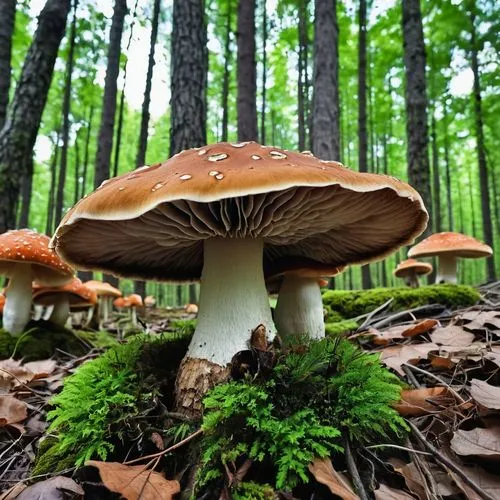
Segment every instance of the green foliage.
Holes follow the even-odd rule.
[[[275,497],[273,488],[267,484],[260,484],[255,482],[249,481],[251,482],[243,482],[239,483],[233,488],[231,492],[233,500],[273,500]]]
[[[316,457],[325,457],[341,450],[341,435],[349,435],[352,440],[364,443],[400,436],[407,428],[403,420],[389,404],[399,400],[401,386],[398,379],[382,366],[377,355],[367,355],[345,340],[327,338],[307,345],[292,344],[280,355],[274,368],[269,376],[230,382],[216,387],[209,392],[204,401],[205,411],[203,419],[202,462],[197,488],[201,488],[223,477],[224,466],[230,469],[247,457],[258,463],[269,462],[275,466],[275,484],[278,489],[290,489],[301,483],[308,483],[308,465]]]
[[[325,331],[327,335],[334,336],[340,335],[357,329],[359,325],[355,320],[343,320],[335,322],[325,323]]]
[[[346,319],[356,317],[371,312],[392,298],[391,310],[395,312],[428,304],[440,304],[453,308],[469,306],[477,302],[480,297],[476,289],[464,285],[441,284],[420,287],[416,289],[410,288],[381,288],[366,290],[345,291],[341,290],[328,290],[323,295],[323,300],[328,310],[335,311],[334,320],[327,319],[327,321],[338,321],[338,315]]]
[[[172,328],[182,335],[186,335],[193,336],[196,325],[196,319],[176,319],[171,322]]]

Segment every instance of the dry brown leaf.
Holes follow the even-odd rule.
[[[431,351],[440,349],[437,344],[431,343],[421,343],[423,344],[407,345],[400,345],[390,346],[384,349],[381,353],[381,360],[387,367],[391,368],[403,377],[405,373],[401,367],[405,363],[415,363],[420,359],[426,359]]]
[[[16,499],[23,490],[27,488],[27,487],[24,483],[20,482],[19,482],[0,495],[0,500],[12,500]]]
[[[34,379],[44,378],[51,374],[55,369],[57,365],[56,361],[49,359],[45,359],[47,360],[42,360],[25,363],[24,367],[30,370],[34,375]]]
[[[180,492],[180,485],[178,481],[174,480],[167,480],[161,473],[146,469],[144,465],[130,466],[115,462],[104,462],[89,460],[84,465],[96,467],[99,471],[103,484],[111,491],[119,493],[128,500],[171,500],[175,494]]]
[[[435,387],[429,388],[403,390],[401,394],[401,401],[392,406],[403,416],[420,416],[435,413],[440,411],[444,408],[456,404],[455,398],[446,387]]]
[[[471,311],[466,313],[465,313],[460,316],[463,321],[467,322],[464,327],[471,330],[478,330],[491,329],[496,334],[495,330],[500,330],[500,311]]]
[[[414,337],[428,332],[440,323],[436,320],[432,319],[426,319],[414,325],[397,325],[386,329],[382,331],[372,328],[368,329],[367,333],[372,336],[372,342],[377,345],[388,345],[393,340],[404,339],[410,337]]]
[[[376,500],[413,500],[416,498],[402,490],[397,490],[389,487],[381,482],[378,489],[374,491],[375,497]]]
[[[80,485],[70,478],[62,476],[56,476],[47,480],[36,483],[24,489],[15,499],[18,500],[56,500],[79,499],[84,497],[84,491]]]
[[[453,325],[442,328],[438,328],[432,332],[431,337],[432,342],[445,346],[464,347],[471,345],[475,338],[474,334],[466,331],[460,326]]]
[[[0,427],[15,424],[24,420],[27,416],[27,407],[25,403],[19,400],[12,396],[8,395],[0,395]]]
[[[395,471],[402,475],[409,490],[421,500],[427,500],[426,490],[424,485],[426,484],[425,478],[413,462],[407,464],[402,460],[395,458],[390,458],[389,461],[392,465]]]
[[[359,500],[359,498],[352,490],[342,477],[333,467],[331,460],[328,458],[316,458],[309,466],[309,470],[314,477],[318,482],[327,486],[330,491],[344,500]]]
[[[434,368],[443,370],[447,370],[452,368],[456,365],[455,364],[451,358],[434,355],[431,353],[429,356],[431,362],[431,366]]]
[[[493,427],[491,428],[476,428],[470,431],[460,430],[455,431],[451,443],[451,447],[456,454],[466,456],[473,455],[493,459],[500,459],[500,427]]]
[[[432,319],[427,319],[422,321],[421,321],[415,325],[407,328],[402,334],[403,337],[413,337],[427,333],[440,324],[438,320]]]
[[[487,408],[492,409],[500,409],[500,387],[493,386],[483,381],[476,379],[471,379],[471,389],[470,391],[471,395],[476,402]]]
[[[34,377],[34,373],[27,367],[22,365],[19,361],[18,361],[11,358],[0,361],[0,378],[5,379],[12,382],[14,386],[21,384],[26,384],[31,381]]]

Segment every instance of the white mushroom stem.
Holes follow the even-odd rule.
[[[137,327],[137,321],[136,306],[132,306],[131,309],[131,323],[133,327]]]
[[[438,267],[436,279],[436,283],[450,283],[457,284],[457,257],[450,255],[441,255],[438,259]]]
[[[264,280],[263,267],[263,241],[259,239],[229,239],[215,238],[204,241],[204,264],[201,279],[198,322],[186,357],[208,360],[221,366],[226,366],[237,352],[248,349],[252,331],[262,323],[265,327],[269,338],[274,336],[275,331]]]
[[[107,322],[109,317],[109,297],[107,296],[101,296],[101,302],[100,300],[101,306],[101,318],[102,322]]]
[[[60,292],[54,299],[53,305],[53,309],[49,319],[54,323],[63,326],[65,326],[70,313],[70,307],[68,298],[66,294]]]
[[[419,281],[417,273],[413,271],[406,276],[405,281],[408,287],[417,288],[419,287]]]
[[[6,300],[3,313],[3,328],[10,333],[14,335],[18,335],[22,334],[31,317],[32,291],[32,273],[30,264],[17,263],[13,265],[10,276],[9,285],[6,294]]]
[[[325,337],[325,330],[323,306],[321,291],[318,280],[318,278],[307,278],[298,276],[291,273],[285,276],[279,292],[278,298],[275,310],[275,321],[278,332],[281,337],[293,336],[304,334],[313,339],[320,339]]]

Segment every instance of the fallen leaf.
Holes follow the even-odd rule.
[[[12,396],[8,395],[0,395],[0,427],[15,424],[24,420],[27,416],[27,407],[25,403],[19,400]]]
[[[331,460],[328,458],[316,458],[309,466],[309,470],[314,477],[318,482],[327,486],[330,491],[344,500],[359,500],[359,498],[350,487],[343,479],[341,475],[334,469]]]
[[[446,370],[453,368],[455,365],[451,358],[434,355],[430,352],[429,358],[431,362],[431,366],[437,369]]]
[[[19,482],[0,495],[0,500],[12,500],[16,499],[23,490],[27,488],[28,487],[24,484],[25,483]]]
[[[167,480],[161,473],[146,469],[144,465],[130,466],[115,462],[104,462],[89,460],[84,465],[96,467],[99,471],[103,484],[111,491],[119,493],[128,500],[171,500],[175,494],[180,492],[180,485],[178,481],[174,480]]]
[[[397,490],[389,487],[381,482],[378,489],[374,491],[375,497],[376,500],[414,500],[414,497],[402,490]]]
[[[402,376],[405,376],[405,373],[401,366],[405,363],[415,363],[420,359],[426,359],[431,351],[440,349],[437,344],[431,343],[421,343],[423,344],[407,345],[396,345],[385,348],[381,353],[381,361],[388,367],[393,369]]]
[[[403,339],[410,337],[414,337],[428,332],[440,323],[436,320],[432,319],[428,319],[413,325],[397,325],[381,331],[373,328],[368,329],[367,333],[372,336],[372,342],[377,345],[388,345],[392,340]]]
[[[463,347],[471,345],[475,338],[474,334],[466,331],[460,326],[454,325],[442,328],[438,328],[432,332],[431,337],[432,342],[442,345],[457,347]]]
[[[493,386],[483,381],[476,379],[471,379],[471,389],[470,391],[471,395],[476,402],[487,408],[492,409],[500,409],[500,387]]]
[[[500,330],[500,311],[471,311],[461,315],[460,318],[468,323],[463,325],[464,327],[471,330],[483,330],[488,328],[488,325],[493,332],[496,333],[495,330]]]
[[[432,319],[427,319],[422,321],[421,321],[415,325],[408,328],[402,333],[402,337],[413,337],[424,334],[429,332],[433,329],[440,324],[438,320]]]
[[[420,416],[439,412],[445,408],[456,404],[456,400],[446,387],[434,387],[432,388],[427,388],[404,390],[401,393],[401,398],[399,402],[393,405],[400,415],[405,416]]]
[[[27,367],[22,365],[20,361],[11,358],[0,361],[0,378],[2,378],[13,382],[13,385],[26,384],[31,381],[34,377],[33,372]]]
[[[415,464],[411,462],[407,464],[402,460],[395,458],[390,458],[389,460],[395,471],[402,475],[409,490],[421,500],[427,500],[427,497],[424,485],[426,484],[425,478]]]
[[[56,361],[49,359],[44,360],[29,362],[25,364],[24,363],[24,367],[30,370],[34,375],[34,379],[44,378],[51,374],[55,369],[57,365]]]
[[[16,498],[16,500],[63,500],[84,498],[84,491],[80,485],[70,478],[62,476],[56,476],[44,481],[38,482],[24,489]]]
[[[493,459],[500,459],[500,427],[493,427],[491,428],[476,428],[470,431],[460,430],[455,431],[450,444],[453,451],[459,455],[466,456],[473,455]]]

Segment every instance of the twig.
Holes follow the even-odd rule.
[[[354,484],[355,490],[361,500],[370,500],[366,492],[360,476],[353,456],[351,451],[348,437],[345,437],[344,442],[344,446],[347,464],[348,469]]]
[[[458,475],[470,487],[484,500],[495,500],[469,477],[456,465],[442,453],[429,442],[416,425],[411,422],[410,420],[406,419],[407,423],[410,427],[421,444],[433,454],[435,459]]]
[[[151,459],[162,456],[175,450],[203,433],[203,429],[199,429],[188,436],[184,439],[163,451],[153,454],[137,458],[123,463],[124,465],[128,465],[134,463],[147,459]]]
[[[421,388],[422,386],[417,380],[415,376],[408,366],[402,365],[402,368],[406,375],[408,379],[410,384],[412,385],[416,388]]]
[[[428,314],[432,313],[434,314],[445,310],[445,306],[437,304],[430,305],[426,305],[400,312],[396,313],[385,318],[372,325],[373,328],[380,328],[394,321],[404,317],[408,315],[412,315],[414,313],[424,313]]]
[[[390,299],[380,306],[375,309],[371,312],[368,315],[362,324],[357,328],[356,332],[360,332],[369,325],[370,322],[376,314],[377,314],[388,306],[393,302],[394,298],[390,298]]]
[[[393,448],[402,450],[406,451],[410,453],[415,453],[419,454],[432,456],[432,454],[431,453],[413,449],[398,445],[390,444],[380,444],[376,445],[372,445],[364,447],[367,449],[386,448]]]

